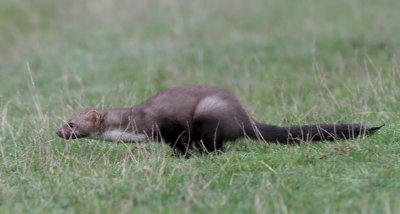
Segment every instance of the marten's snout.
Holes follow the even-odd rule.
[[[67,139],[66,134],[63,130],[62,128],[61,128],[57,130],[56,133],[60,138],[62,138]]]
[[[56,134],[61,138],[68,139],[67,134],[67,132],[66,134],[62,127],[60,128],[56,131]]]
[[[56,134],[60,137],[62,137],[62,134],[61,129],[58,129],[56,132]]]
[[[67,127],[64,125],[56,131],[56,133],[60,138],[67,139],[75,139],[76,137],[71,128]]]

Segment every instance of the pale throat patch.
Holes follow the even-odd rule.
[[[108,130],[104,132],[102,136],[98,136],[99,139],[116,142],[140,142],[145,141],[149,138],[144,134],[137,134],[135,133],[118,130]]]

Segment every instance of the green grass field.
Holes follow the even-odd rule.
[[[31,1],[15,0],[1,0],[0,5],[0,213],[308,213],[400,213],[400,51],[400,1],[345,0],[333,1],[304,0],[299,1],[227,0],[211,1],[160,0],[148,1],[74,0],[64,1],[42,0]],[[56,136],[55,131],[75,110],[94,106],[108,108],[129,106],[139,103],[153,94],[167,88],[190,84],[204,84],[222,88],[236,95],[253,117],[264,123],[286,126],[313,123],[362,123],[368,126],[387,125],[375,135],[366,139],[286,146],[246,140],[226,143],[224,154],[196,155],[189,159],[173,157],[171,148],[161,143],[121,144],[89,140],[64,141]]]

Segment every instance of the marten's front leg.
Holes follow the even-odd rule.
[[[186,132],[183,132],[174,143],[169,145],[173,148],[174,154],[176,156],[182,156],[186,158],[190,157],[190,150],[192,149],[192,145],[189,141],[189,138]]]

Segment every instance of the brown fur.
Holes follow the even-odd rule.
[[[130,108],[112,109],[102,109],[92,108],[73,114],[69,120],[57,131],[57,135],[66,139],[85,138],[101,139],[126,142],[147,140],[164,141],[177,151],[185,155],[188,149],[196,148],[203,152],[222,150],[223,141],[232,140],[246,136],[254,139],[285,143],[290,143],[302,141],[308,141],[333,140],[343,138],[352,138],[364,134],[372,134],[381,127],[366,128],[357,124],[333,125],[311,125],[291,127],[281,127],[262,124],[255,121],[249,116],[235,97],[229,93],[216,88],[203,86],[186,86],[162,91],[140,104]]]

